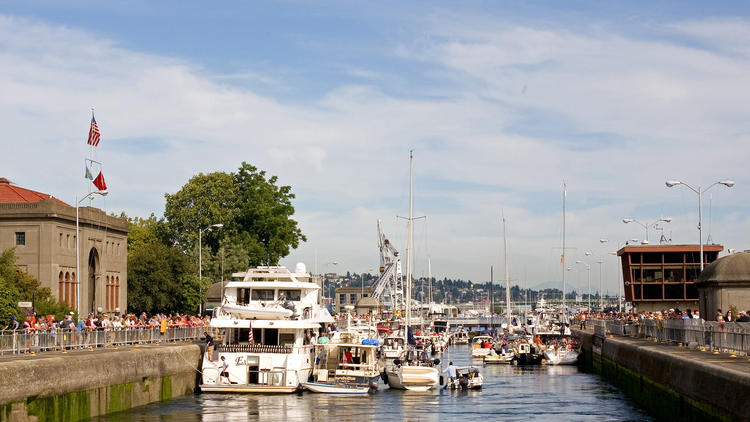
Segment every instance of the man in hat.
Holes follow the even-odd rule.
[[[7,330],[10,329],[11,331],[15,331],[19,328],[19,324],[14,315],[10,316],[9,324],[4,327],[3,330]]]

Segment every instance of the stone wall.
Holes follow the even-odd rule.
[[[107,350],[61,354],[53,357],[39,356],[28,359],[0,362],[0,421],[76,421],[190,394],[195,391],[202,352],[197,344],[179,345],[147,346],[125,350]]]
[[[658,419],[688,421],[745,421],[750,420],[750,374],[709,363],[711,354],[699,355],[703,358],[696,358],[694,354],[682,354],[677,346],[651,345],[646,341],[627,338],[599,338],[590,332],[574,330],[574,334],[581,342],[584,355],[582,361],[587,370],[597,373],[622,390],[633,400]]]

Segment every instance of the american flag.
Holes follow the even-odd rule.
[[[92,116],[90,130],[87,144],[95,147],[99,145],[100,139],[100,132],[93,113],[92,111]]]
[[[254,344],[254,339],[252,327],[250,325],[249,330],[249,335],[248,340],[249,344]]]

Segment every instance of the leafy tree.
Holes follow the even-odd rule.
[[[178,247],[165,244],[160,238],[160,233],[164,232],[163,222],[159,221],[153,215],[147,219],[129,219],[130,234],[128,240],[128,309],[133,312],[146,312],[150,314],[158,312],[171,313],[197,313],[200,287],[197,280],[197,269],[190,257]]]
[[[197,253],[198,233],[214,224],[223,224],[222,228],[203,232],[202,243],[211,251],[203,256],[208,262],[208,272],[215,280],[220,278],[215,262],[220,246],[225,246],[225,257],[231,256],[231,271],[263,264],[276,265],[281,258],[289,254],[290,250],[306,240],[295,220],[291,218],[295,211],[290,201],[295,198],[290,186],[277,186],[277,176],[266,177],[266,173],[243,161],[236,173],[216,172],[194,176],[176,194],[166,194],[165,218],[168,237],[183,250],[192,254]]]
[[[33,301],[34,311],[40,315],[55,315],[56,319],[60,320],[73,309],[67,305],[57,301],[52,295],[50,289],[42,286],[38,280],[30,275],[19,271],[15,264],[15,250],[11,248],[4,251],[0,255],[0,323],[4,327],[12,314],[22,323],[24,312],[16,306],[19,301]]]

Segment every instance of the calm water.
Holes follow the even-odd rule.
[[[466,392],[443,390],[420,393],[391,390],[382,385],[376,394],[360,397],[345,397],[306,393],[302,395],[238,395],[202,394],[173,400],[169,402],[145,406],[117,414],[91,419],[95,421],[126,421],[141,422],[164,421],[274,421],[278,420],[297,421],[430,421],[463,419],[474,422],[484,420],[608,421],[651,420],[632,405],[622,394],[595,375],[580,372],[576,367],[536,367],[522,368],[505,365],[492,365],[480,369],[485,378],[483,390]],[[442,356],[445,363],[451,360],[458,366],[465,365],[471,361],[469,346],[453,346]]]

